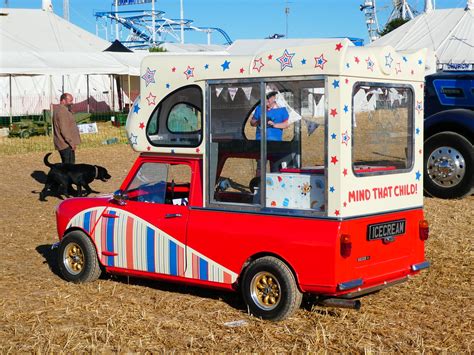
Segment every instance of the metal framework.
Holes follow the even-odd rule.
[[[193,25],[193,20],[187,19],[171,19],[164,17],[165,12],[157,10],[153,11],[145,10],[134,10],[130,11],[121,11],[95,12],[96,22],[96,35],[99,35],[99,29],[105,30],[105,36],[108,41],[109,37],[109,24],[113,24],[121,26],[120,34],[115,37],[124,37],[123,43],[130,48],[145,47],[153,47],[169,40],[170,36],[174,41],[184,43],[183,32],[180,30],[189,31],[201,32],[207,35],[207,44],[211,44],[211,35],[215,32],[219,33],[223,38],[226,44],[232,44],[232,40],[224,30],[216,27],[199,27]],[[129,32],[124,35],[125,31]]]

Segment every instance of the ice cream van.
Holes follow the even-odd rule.
[[[348,39],[322,39],[318,40],[297,40],[238,41],[224,52],[189,54],[163,53],[146,57],[141,64],[140,95],[134,103],[126,123],[126,130],[131,148],[139,154],[127,177],[113,195],[65,200],[57,207],[57,226],[59,237],[59,267],[65,279],[74,282],[94,281],[103,272],[240,292],[252,315],[271,320],[280,320],[290,316],[300,307],[303,295],[312,295],[319,304],[358,308],[360,297],[406,280],[429,266],[423,252],[429,231],[423,212],[423,81],[425,70],[425,51],[399,52],[390,47],[355,47]]]

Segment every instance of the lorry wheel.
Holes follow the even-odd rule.
[[[64,278],[68,281],[78,283],[96,281],[101,274],[101,269],[99,264],[95,247],[89,237],[80,231],[72,231],[65,236],[62,240],[59,247],[58,260],[59,268]]]
[[[28,130],[24,130],[20,132],[20,136],[21,138],[25,138],[25,139],[30,137],[30,132]]]
[[[243,275],[241,289],[243,297],[251,313],[255,316],[264,319],[276,321],[284,319],[290,316],[300,307],[302,299],[302,293],[298,290],[295,279],[293,274],[286,264],[277,258],[268,256],[260,258],[250,263]]]
[[[474,150],[472,145],[465,137],[453,132],[441,132],[430,137],[425,141],[424,156],[424,190],[429,195],[440,198],[460,198],[471,193],[474,180]]]

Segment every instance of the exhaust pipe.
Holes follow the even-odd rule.
[[[333,298],[326,298],[328,299],[320,300],[319,304],[327,307],[331,307],[346,308],[358,310],[361,308],[361,304],[360,300],[352,300]]]

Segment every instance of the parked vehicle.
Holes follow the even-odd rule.
[[[313,295],[321,305],[360,308],[359,297],[399,283],[429,266],[423,253],[429,225],[423,216],[423,159],[422,114],[424,67],[424,52],[400,53],[389,47],[379,48],[352,47],[348,40],[323,40],[316,45],[283,48],[288,41],[273,42],[261,52],[236,55],[183,55],[168,54],[146,57],[142,63],[141,92],[127,118],[126,130],[131,147],[140,154],[121,186],[113,195],[65,200],[57,207],[57,228],[60,241],[58,263],[64,279],[74,282],[94,281],[103,272],[237,291],[241,292],[251,314],[265,319],[280,320],[290,316],[300,307],[303,293]]]
[[[474,193],[474,72],[442,72],[426,76],[425,97],[425,143],[424,190],[429,195],[441,198],[460,198]]]
[[[22,138],[28,138],[35,135],[49,135],[52,129],[51,126],[51,115],[49,110],[43,110],[43,114],[36,116],[31,116],[31,118],[22,118],[19,122],[15,122],[10,126],[9,135],[12,136],[18,136]]]

